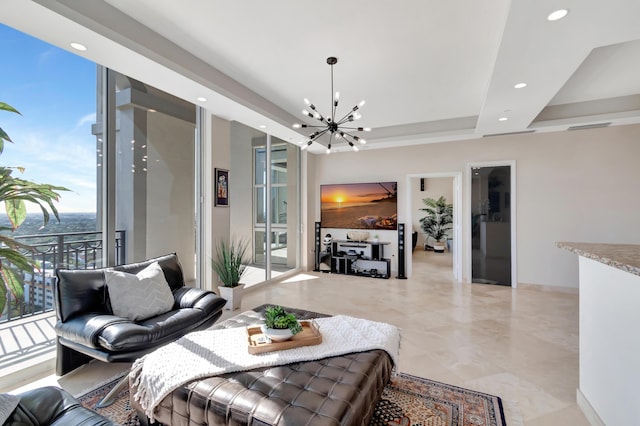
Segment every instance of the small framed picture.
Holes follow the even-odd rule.
[[[227,170],[215,168],[215,206],[229,207],[229,171]]]

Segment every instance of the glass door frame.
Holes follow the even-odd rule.
[[[254,242],[253,262],[260,265],[256,257],[256,250],[259,244],[264,244],[264,264],[267,280],[271,279],[271,273],[273,264],[272,255],[273,244],[278,244],[280,233],[285,231],[288,239],[294,237],[288,234],[288,224],[276,223],[272,216],[272,194],[275,189],[288,188],[291,184],[290,178],[299,180],[299,170],[294,174],[288,169],[288,179],[286,183],[273,183],[273,163],[272,156],[274,147],[284,147],[285,155],[289,148],[286,142],[280,141],[273,144],[271,135],[266,134],[265,146],[252,146],[253,166],[253,193],[252,198],[254,203],[253,210],[253,227],[252,231]],[[257,183],[256,168],[258,153],[261,149],[264,153],[265,162],[263,183]],[[296,268],[299,264],[299,234],[295,234]],[[258,221],[258,210],[264,210],[264,223]],[[258,193],[261,189],[263,193],[263,205],[258,205]],[[264,243],[256,238],[256,232],[264,232]],[[298,190],[296,208],[299,212],[299,183],[295,183]]]
[[[117,266],[116,249],[116,227],[118,212],[118,185],[116,180],[118,173],[118,125],[122,123],[121,117],[118,117],[119,106],[117,104],[117,82],[118,76],[129,79],[129,77],[107,67],[98,65],[97,95],[99,102],[96,122],[101,124],[102,139],[98,139],[99,145],[101,166],[97,172],[98,187],[97,218],[101,226],[102,236],[102,266]],[[203,281],[201,273],[203,264],[202,258],[202,252],[203,243],[201,238],[202,220],[202,206],[200,194],[203,186],[201,173],[202,169],[202,117],[204,110],[194,105],[195,114],[193,121],[194,130],[193,135],[193,176],[189,175],[193,182],[193,201],[191,209],[193,213],[194,229],[194,239],[193,248],[195,257],[191,272],[194,276],[196,287],[200,287]],[[134,252],[128,250],[125,263],[136,261]],[[185,116],[178,114],[170,116],[180,119]],[[146,162],[146,154],[141,161]],[[188,261],[189,257],[182,262]],[[146,141],[142,147],[146,146]]]
[[[516,160],[504,160],[502,161],[480,162],[468,163],[465,170],[466,176],[466,203],[467,208],[466,215],[464,222],[467,230],[465,238],[466,250],[465,274],[469,283],[473,283],[472,274],[472,214],[472,186],[473,168],[508,166],[510,167],[510,199],[511,221],[510,227],[511,235],[510,247],[511,257],[511,287],[516,289],[518,284],[517,263],[517,197],[516,174]]]

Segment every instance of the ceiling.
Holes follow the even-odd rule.
[[[259,128],[289,142],[302,144],[307,133],[291,129],[291,124],[302,121],[303,98],[308,98],[326,115],[331,101],[329,55],[339,58],[334,70],[335,89],[341,93],[339,113],[366,99],[358,125],[372,128],[362,149],[451,141],[510,133],[563,131],[573,126],[639,123],[640,115],[640,2],[636,0],[596,0],[476,1],[408,0],[394,3],[382,0],[326,0],[320,3],[297,0],[261,1],[180,0],[26,0],[12,3],[12,11],[3,12],[0,21],[68,50],[71,41],[84,43],[89,49],[79,54],[207,108],[219,116]],[[547,21],[548,14],[563,7],[570,13],[559,21]],[[310,152],[325,152],[320,144],[312,144]],[[515,83],[528,83],[525,88],[515,89]],[[344,144],[334,150],[348,149]]]

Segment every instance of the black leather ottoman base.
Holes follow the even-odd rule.
[[[220,425],[367,425],[372,417],[374,407],[391,375],[392,362],[387,353],[381,350],[373,350],[340,356],[230,374],[198,380],[176,390],[162,401],[156,409],[155,418],[163,424],[175,426]],[[262,319],[265,305],[222,322],[212,328],[243,327]],[[327,316],[307,311],[286,308],[301,319]],[[143,425],[146,418],[137,405],[133,402]]]

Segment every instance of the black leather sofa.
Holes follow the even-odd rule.
[[[79,404],[71,395],[62,389],[50,386],[39,388],[21,393],[19,403],[4,424],[4,426],[30,426],[63,425],[104,426],[117,426],[117,424]]]
[[[143,355],[192,331],[203,329],[212,325],[221,315],[226,300],[210,291],[185,286],[182,268],[175,253],[141,262],[118,266],[110,269],[134,274],[142,270],[154,262],[158,262],[171,289],[175,300],[172,310],[154,317],[138,321],[134,321],[113,315],[105,279],[104,269],[86,270],[57,269],[54,293],[57,321],[55,328],[57,336],[57,358],[56,371],[58,375],[63,375],[94,359],[106,362],[131,362]]]

